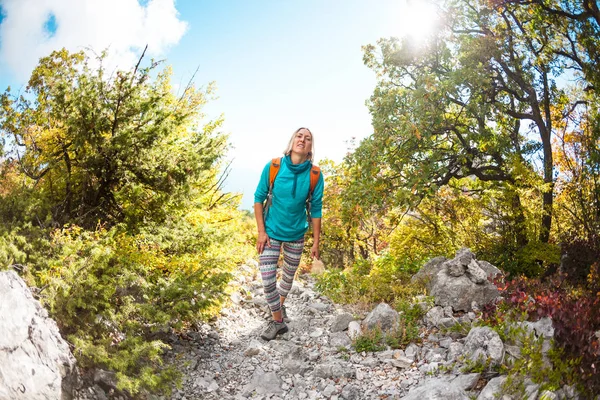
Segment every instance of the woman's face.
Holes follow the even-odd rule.
[[[301,129],[296,133],[293,141],[292,152],[299,154],[306,158],[312,149],[312,136],[310,132],[306,129]]]

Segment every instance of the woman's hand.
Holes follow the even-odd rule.
[[[268,247],[272,246],[271,245],[270,243],[270,239],[264,230],[263,232],[259,232],[257,241],[257,245],[256,247],[259,255],[264,251],[265,245]]]
[[[311,257],[318,260],[320,259],[319,256],[319,245],[318,243],[314,243],[311,249]]]

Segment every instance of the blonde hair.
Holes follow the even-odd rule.
[[[290,139],[287,147],[285,151],[284,150],[284,155],[290,155],[291,151],[293,147],[293,143],[294,139],[299,131],[303,129],[307,130],[310,133],[311,137],[311,150],[308,154],[307,156],[307,160],[310,160],[311,163],[314,162],[314,136],[310,130],[308,128],[304,127],[300,127],[293,133]]]

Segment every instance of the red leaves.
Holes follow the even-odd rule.
[[[581,358],[580,366],[582,379],[587,387],[600,391],[600,377],[596,366],[600,352],[600,343],[595,334],[600,328],[600,295],[598,291],[596,279],[588,279],[587,287],[574,287],[567,284],[563,276],[557,275],[543,282],[538,279],[529,279],[521,277],[505,282],[495,282],[503,298],[502,301],[484,309],[484,318],[494,324],[502,321],[513,311],[527,314],[529,320],[537,320],[543,317],[548,317],[552,318],[556,341],[557,345],[565,349],[570,358],[574,359]],[[597,274],[597,266],[591,274]]]

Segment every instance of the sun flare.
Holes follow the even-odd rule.
[[[439,22],[439,18],[438,11],[434,5],[430,2],[422,0],[407,0],[400,9],[400,13],[396,30],[398,36],[411,39],[418,43],[422,43],[434,33]]]

